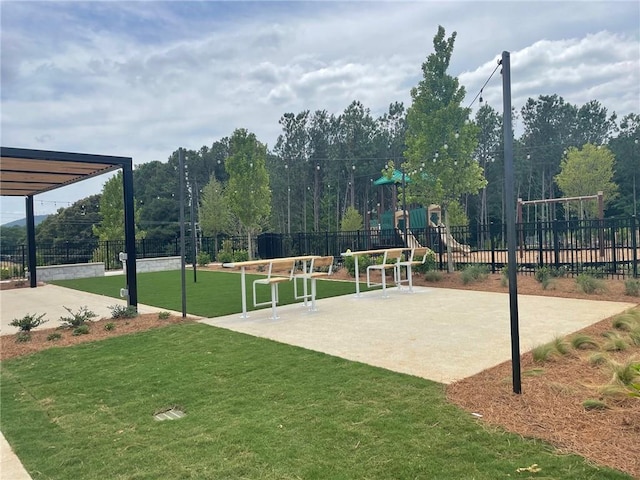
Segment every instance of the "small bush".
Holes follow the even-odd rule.
[[[441,272],[437,271],[433,270],[435,271],[427,271],[425,274],[425,280],[428,282],[438,282],[442,280],[443,276]]]
[[[473,265],[465,268],[462,272],[462,276],[461,276],[463,284],[468,285],[466,284],[477,282],[484,280],[488,277],[489,271],[488,267],[484,265]]]
[[[233,261],[236,262],[240,262],[247,261],[249,260],[249,256],[247,250],[238,250],[233,253]]]
[[[104,330],[109,331],[115,330],[116,326],[116,324],[112,322],[109,322],[104,325]]]
[[[366,271],[367,267],[373,264],[371,257],[368,255],[360,255],[358,258],[358,268],[360,272]],[[352,277],[355,276],[355,256],[346,256],[344,260],[344,266]]]
[[[208,253],[204,252],[200,252],[197,256],[197,265],[200,266],[207,266],[211,261],[210,255]]]
[[[636,383],[640,382],[640,362],[637,360],[631,360],[624,363],[619,364],[617,363],[613,364],[614,381],[615,380],[626,386]]]
[[[68,307],[64,306],[64,308],[72,315],[68,317],[60,317],[60,321],[66,326],[74,328],[84,325],[84,324],[97,316],[94,312],[90,311],[86,306],[80,307],[78,311],[74,312]]]
[[[570,346],[568,342],[562,337],[555,337],[552,343],[556,351],[562,355],[564,355],[568,354],[570,350]]]
[[[168,319],[171,315],[171,313],[167,311],[162,311],[158,313],[158,319],[163,320],[164,320]]]
[[[59,332],[55,332],[50,334],[47,336],[47,341],[56,341],[62,338],[62,336]]]
[[[587,410],[604,410],[608,408],[606,404],[603,401],[595,399],[585,399],[582,404],[586,411]]]
[[[640,296],[640,280],[629,279],[624,282],[625,288],[625,295],[630,296]]]
[[[504,287],[508,287],[509,283],[509,270],[508,265],[504,265],[501,270],[501,286]]]
[[[424,263],[414,266],[412,269],[418,273],[425,273],[435,271],[437,266],[436,258],[436,254],[432,251],[428,251],[426,255],[427,257]]]
[[[576,280],[579,290],[587,294],[600,293],[605,292],[605,285],[601,280],[588,274],[582,273],[577,276]]]
[[[138,314],[136,307],[130,306],[118,305],[108,306],[111,312],[111,319],[135,318]]]
[[[629,339],[633,345],[638,346],[640,346],[640,326],[632,329],[629,333]]]
[[[582,274],[590,276],[594,278],[596,278],[601,279],[605,277],[605,271],[603,268],[591,267],[587,267],[582,269]]]
[[[233,253],[231,252],[227,252],[223,250],[220,250],[217,255],[217,260],[222,263],[229,263],[233,262]]]
[[[38,315],[36,314],[28,314],[23,317],[19,319],[13,319],[10,323],[11,326],[18,327],[21,332],[28,332],[32,329],[35,328],[48,321],[44,319],[45,314]]]
[[[16,343],[23,343],[31,341],[31,335],[29,331],[20,331],[20,332],[16,334]]]
[[[87,324],[83,324],[73,329],[72,336],[77,336],[87,334],[89,333],[89,327]]]

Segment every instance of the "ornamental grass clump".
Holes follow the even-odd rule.
[[[488,277],[489,271],[488,267],[484,265],[472,265],[465,268],[462,272],[461,276],[463,284],[468,285],[466,284],[478,282],[484,280]]]
[[[640,296],[640,280],[630,279],[626,280],[625,281],[625,295],[632,296],[636,296],[636,297]]]
[[[578,349],[582,350],[589,349],[598,349],[598,343],[591,337],[585,334],[579,334],[572,336],[570,342],[574,349]]]
[[[589,274],[581,273],[576,278],[576,282],[580,291],[587,294],[602,293],[606,291],[606,287],[603,281]]]

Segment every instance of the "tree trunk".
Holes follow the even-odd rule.
[[[453,238],[450,232],[450,223],[449,219],[448,208],[444,205],[442,205],[444,215],[445,225],[445,236],[447,240],[446,244],[447,256],[447,263],[448,273],[454,273],[454,265],[453,261],[451,243]]]
[[[247,242],[248,258],[249,260],[253,260],[253,256],[251,240],[251,236],[252,230],[249,228],[247,228],[247,237],[248,235]]]

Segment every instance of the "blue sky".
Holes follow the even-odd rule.
[[[378,116],[395,100],[410,105],[410,88],[420,80],[420,66],[432,49],[432,40],[439,24],[458,33],[450,72],[459,77],[471,100],[491,72],[502,50],[511,51],[513,106],[519,110],[528,97],[557,93],[576,105],[595,99],[617,114],[640,113],[640,5],[637,1],[583,2],[213,2],[151,2],[141,1],[63,2],[1,1],[0,6],[1,24],[1,129],[3,146],[72,151],[133,157],[136,164],[157,160],[165,161],[178,146],[196,149],[215,141],[241,127],[255,132],[259,139],[272,147],[280,131],[278,120],[285,112],[322,109],[338,114],[357,99]],[[101,177],[36,197],[36,213],[48,213],[88,195],[99,193],[106,178]],[[24,217],[24,200],[3,197],[0,224]],[[496,109],[501,110],[501,82],[497,74],[482,95]]]

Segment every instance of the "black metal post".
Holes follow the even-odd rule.
[[[179,160],[179,197],[180,195],[179,204],[180,239],[181,272],[182,314],[182,318],[186,317],[186,290],[185,257],[185,247],[184,202],[184,153],[183,149],[179,148],[178,154]]]
[[[123,171],[123,185],[124,207],[125,235],[125,250],[127,255],[126,264],[126,279],[128,295],[127,299],[128,305],[137,308],[138,301],[137,296],[136,248],[135,233],[135,215],[134,204],[132,159],[122,165]]]
[[[521,394],[521,377],[517,289],[516,239],[514,181],[513,150],[513,134],[512,130],[510,56],[510,52],[502,51],[503,106],[503,126],[504,148],[505,178],[505,208],[507,228],[509,289],[510,309],[512,368],[513,393]]]
[[[191,230],[192,248],[191,247],[192,255],[193,279],[194,283],[197,283],[197,261],[196,254],[197,256],[196,241],[195,223],[194,202],[194,194],[193,187],[192,185],[190,204]]]
[[[631,219],[631,233],[632,255],[633,260],[632,265],[632,272],[633,278],[638,278],[638,259],[637,250],[638,246],[637,243],[638,227],[637,218],[634,214]]]
[[[35,232],[34,207],[33,196],[26,196],[26,217],[27,237],[28,259],[29,278],[30,282],[30,288],[34,288],[37,286],[36,255]]]

